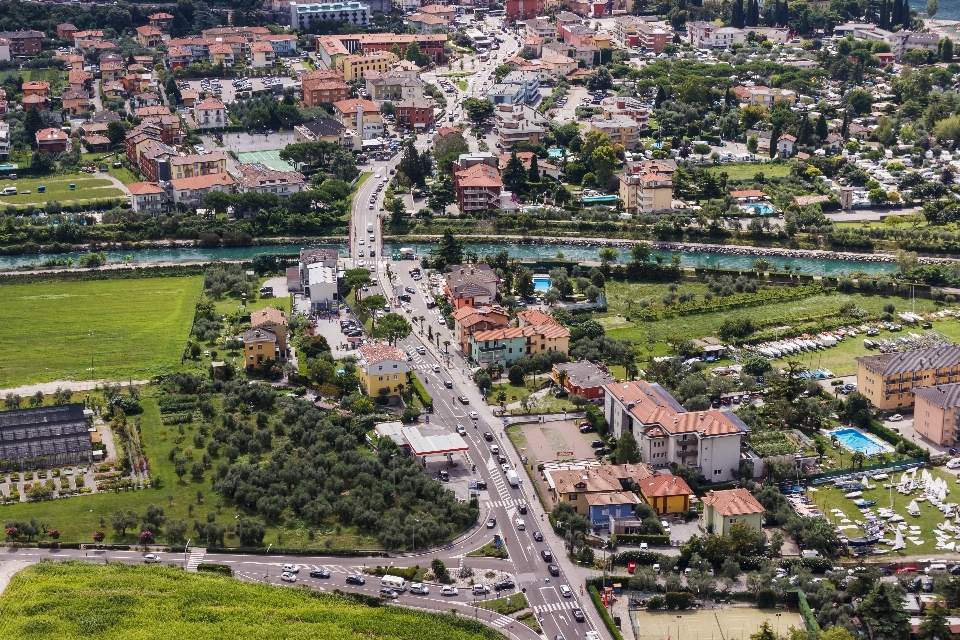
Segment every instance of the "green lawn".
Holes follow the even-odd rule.
[[[922,532],[917,536],[924,544],[918,545],[907,539],[907,548],[881,557],[888,558],[940,553],[935,548],[936,538],[932,533],[937,524],[944,521],[943,514],[928,502],[919,502],[921,516],[917,517],[910,516],[905,509],[911,501],[919,496],[920,492],[916,491],[910,496],[903,495],[894,490],[892,494],[895,512],[904,517],[907,525],[919,526]],[[840,524],[840,520],[830,512],[835,508],[840,509],[853,524],[858,519],[863,520],[861,513],[851,499],[844,498],[846,491],[832,488],[832,485],[819,485],[817,491],[808,494],[830,520],[836,524]],[[885,481],[872,481],[878,488],[863,491],[863,499],[878,502],[876,507],[890,507],[891,491],[882,487]],[[933,476],[944,478],[952,491],[957,492],[956,476],[937,467],[929,470]],[[844,530],[848,537],[857,537],[865,535],[862,529],[857,528]],[[892,480],[899,482],[899,473]],[[887,534],[886,538],[893,539],[893,534]],[[849,456],[844,454],[845,463]]]
[[[468,83],[466,81],[460,80],[455,80],[454,82],[458,88],[462,91],[466,91],[468,87]]]
[[[32,193],[22,195],[0,196],[0,200],[7,204],[36,204],[54,200],[61,202],[71,202],[75,200],[88,200],[100,198],[120,197],[124,195],[122,191],[113,185],[112,181],[102,178],[93,178],[86,174],[74,174],[65,176],[11,180],[0,180],[0,190],[7,187],[14,187],[21,191],[28,190]],[[38,193],[37,187],[42,185],[46,188],[44,193]],[[75,185],[75,191],[69,188],[70,183]]]
[[[502,389],[507,395],[506,405],[518,402],[522,399],[527,397],[533,392],[532,388],[533,384],[531,379],[525,387],[516,387],[505,381],[492,384],[487,396],[491,404],[499,406],[497,395]],[[559,399],[548,393],[540,399],[536,407],[532,409],[531,413],[536,414],[569,411],[575,411],[576,407],[567,399]],[[508,410],[513,414],[521,414],[525,413],[522,408]],[[538,380],[543,381],[546,376],[540,376]]]
[[[739,180],[752,181],[754,177],[758,172],[762,172],[766,178],[779,178],[786,177],[793,165],[787,162],[779,163],[740,163],[734,162],[732,163],[725,163],[709,167],[708,170],[719,173],[724,171],[728,176],[728,180],[738,181]]]
[[[509,615],[525,609],[529,607],[528,603],[524,594],[520,593],[492,600],[485,600],[477,601],[476,606],[505,615]]]
[[[17,358],[5,358],[0,365],[0,388],[69,377],[77,379],[104,378],[123,380],[148,377],[170,370],[179,360],[192,324],[195,304],[200,295],[203,277],[124,279],[81,282],[51,282],[3,285],[6,343],[21,345]],[[89,371],[91,344],[93,352],[94,371]]]
[[[113,167],[113,163],[120,160],[122,156],[123,151],[116,151],[114,152],[108,152],[86,153],[82,154],[82,159],[85,164],[97,162],[100,164],[107,164],[108,168],[108,174],[113,177],[118,179],[126,185],[140,181],[130,170],[122,166],[118,168]]]
[[[186,640],[245,637],[298,639],[331,638],[354,640],[377,638],[443,638],[451,640],[495,640],[504,636],[465,615],[433,613],[399,606],[369,607],[342,596],[322,594],[306,589],[272,586],[206,574],[188,574],[177,568],[155,566],[132,566],[121,563],[95,565],[82,562],[46,562],[27,568],[14,577],[0,601],[0,623],[6,637],[29,637],[35,640],[84,640],[94,637],[104,640],[145,640],[159,637]]]

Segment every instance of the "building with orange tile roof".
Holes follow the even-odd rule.
[[[501,194],[503,186],[498,169],[485,164],[477,164],[454,174],[454,184],[456,192],[456,200],[462,214],[469,214],[475,212],[501,208]]]
[[[695,494],[683,479],[671,474],[656,474],[639,482],[637,488],[640,497],[660,515],[686,512],[690,510],[691,501],[695,498]]]
[[[506,367],[522,357],[557,352],[567,355],[569,351],[570,330],[554,321],[544,324],[502,328],[477,332],[469,336],[471,359],[483,367],[494,361]]]
[[[656,473],[649,464],[638,463],[618,465],[602,465],[577,468],[545,469],[544,473],[549,495],[554,506],[562,502],[574,507],[578,514],[590,517],[596,527],[604,527],[611,516],[618,517],[632,516],[635,506],[641,502],[634,492],[639,484]],[[623,509],[610,509],[616,506],[623,506]],[[606,508],[606,513],[596,507]]]
[[[143,47],[154,47],[162,42],[162,33],[158,28],[148,25],[136,27],[136,39]]]
[[[455,340],[463,354],[469,359],[471,352],[470,336],[478,332],[507,327],[509,323],[509,314],[499,306],[464,306],[453,312]]]
[[[275,58],[275,52],[273,48],[269,43],[263,42],[254,42],[249,45],[249,49],[251,56],[251,66],[255,68],[262,68],[273,65]]]
[[[59,128],[48,128],[39,130],[36,134],[37,149],[39,153],[48,154],[53,154],[60,153],[67,150],[68,143],[69,139],[67,134]]]
[[[174,18],[172,14],[163,12],[159,12],[148,16],[150,26],[155,28],[162,32],[169,32]]]
[[[159,213],[167,209],[168,197],[165,191],[161,188],[157,182],[138,182],[126,186],[131,193],[131,207],[134,212],[142,212]]]
[[[665,468],[673,464],[682,464],[700,469],[706,480],[717,482],[729,481],[739,467],[741,456],[741,438],[750,434],[750,428],[735,414],[714,409],[704,411],[688,412],[659,384],[642,381],[628,381],[605,385],[605,397],[604,414],[608,422],[610,432],[618,438],[625,432],[631,432],[638,441],[642,458],[657,468]]]
[[[701,500],[704,506],[700,520],[702,528],[709,534],[727,535],[732,525],[743,520],[749,524],[759,533],[762,527],[762,518],[765,508],[744,488],[730,490],[716,491],[708,491]]]
[[[258,328],[265,328],[271,331],[275,334],[277,341],[277,351],[280,358],[285,359],[289,355],[287,342],[288,322],[286,314],[282,311],[273,307],[267,307],[251,312],[251,327],[255,329]]]
[[[22,83],[22,90],[24,95],[37,95],[49,97],[50,87],[50,83],[45,81],[30,81]]]
[[[229,174],[224,172],[171,180],[173,203],[190,208],[202,207],[207,194],[216,191],[224,193],[232,193],[235,184],[234,180]]]
[[[380,137],[384,131],[383,121],[379,109],[376,104],[369,100],[359,99],[349,99],[333,103],[334,113],[340,123],[349,129],[361,134],[363,139],[369,139]]]
[[[382,389],[387,389],[386,395],[398,395],[407,384],[407,373],[410,369],[405,351],[393,346],[375,342],[360,346],[357,351],[359,355],[357,373],[363,388],[369,396],[374,398],[379,397]]]

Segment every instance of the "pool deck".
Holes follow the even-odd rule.
[[[856,427],[841,427],[824,433],[829,438],[836,437],[841,446],[852,452],[860,452],[866,455],[871,456],[881,453],[891,453],[895,451],[893,447],[879,438]],[[839,433],[843,434],[851,432],[855,433],[881,449],[878,451],[872,451],[868,452],[850,445],[841,438],[836,436]]]

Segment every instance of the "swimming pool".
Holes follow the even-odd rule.
[[[837,438],[841,445],[851,451],[858,451],[866,455],[875,455],[881,453],[889,453],[895,451],[892,447],[873,436],[864,433],[856,428],[849,427],[836,430],[828,434]]]
[[[774,210],[768,205],[764,203],[758,204],[752,204],[745,207],[748,211],[754,215],[770,215],[774,214]]]
[[[550,282],[550,278],[545,276],[533,276],[534,288],[535,292],[544,292],[549,291],[551,287]]]

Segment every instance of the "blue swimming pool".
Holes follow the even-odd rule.
[[[770,215],[774,214],[774,210],[768,205],[764,203],[756,204],[747,205],[746,208],[748,211],[754,215]]]
[[[554,148],[552,149],[548,149],[548,157],[555,158],[564,157],[564,150],[559,148]]]
[[[868,435],[858,429],[849,427],[835,430],[829,434],[837,439],[841,445],[851,451],[858,451],[868,456],[883,453],[894,452],[893,448],[876,438]]]
[[[545,292],[550,290],[550,278],[545,276],[533,276],[534,290],[537,292]]]

